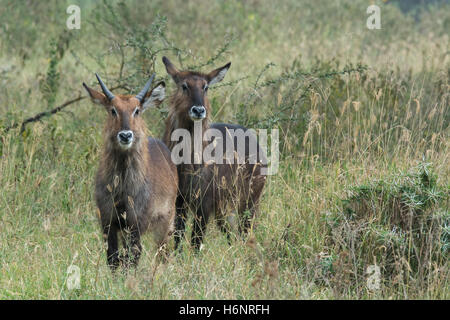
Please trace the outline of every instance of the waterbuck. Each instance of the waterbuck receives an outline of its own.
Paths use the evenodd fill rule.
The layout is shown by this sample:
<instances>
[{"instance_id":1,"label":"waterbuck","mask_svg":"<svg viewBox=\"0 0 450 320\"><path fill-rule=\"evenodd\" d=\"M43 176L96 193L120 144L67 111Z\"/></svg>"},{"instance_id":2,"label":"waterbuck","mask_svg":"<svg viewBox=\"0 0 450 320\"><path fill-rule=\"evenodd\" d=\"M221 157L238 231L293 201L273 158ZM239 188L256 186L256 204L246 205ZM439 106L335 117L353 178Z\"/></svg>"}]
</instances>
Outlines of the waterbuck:
<instances>
[{"instance_id":1,"label":"waterbuck","mask_svg":"<svg viewBox=\"0 0 450 320\"><path fill-rule=\"evenodd\" d=\"M169 112L165 125L163 140L172 152L172 158L177 151L180 143L186 146L200 145L200 150L192 148L189 155L183 158L188 160L181 163L176 163L179 177L179 193L176 204L177 212L175 224L175 248L177 249L184 235L186 216L186 211L190 208L194 213L194 224L191 240L191 244L196 250L200 249L208 221L211 215L215 218L220 229L227 234L230 243L230 228L237 223L240 234L245 235L251 226L251 222L257 211L258 205L267 177L260 170L267 165L265 155L260 152L260 148L255 135L250 130L238 125L219 123L208 124L211 108L207 95L208 87L221 81L232 63L227 64L206 74L190 71L179 71L167 57L162 58L168 73L177 85L176 91L171 98ZM209 147L213 141L220 146L211 153L216 161L205 160L202 156L201 161L196 163L195 158ZM177 142L172 139L179 129L183 129L189 133L188 141ZM205 140L195 134L197 127L204 133L211 130L215 131L214 137ZM244 135L244 140L238 138L233 134L239 131ZM244 161L236 162L236 155Z\"/></svg>"},{"instance_id":2,"label":"waterbuck","mask_svg":"<svg viewBox=\"0 0 450 320\"><path fill-rule=\"evenodd\" d=\"M163 248L174 228L175 202L177 194L178 182L176 167L171 161L170 152L162 141L147 137L147 128L141 115L149 107L159 104L164 98L164 83L158 84L153 90L149 91L154 75L153 75L139 94L135 96L121 95L114 95L110 92L97 74L96 75L103 93L90 88L83 83L93 102L104 106L108 116L104 129L104 147L95 182L95 198L100 214L100 220L104 238L107 242L107 261L113 273L120 264L126 267L131 266L137 266L142 249L140 241L141 235L148 230L153 231L154 238L159 248ZM125 252L124 256L118 253L118 232L122 237Z\"/></svg>"}]
</instances>

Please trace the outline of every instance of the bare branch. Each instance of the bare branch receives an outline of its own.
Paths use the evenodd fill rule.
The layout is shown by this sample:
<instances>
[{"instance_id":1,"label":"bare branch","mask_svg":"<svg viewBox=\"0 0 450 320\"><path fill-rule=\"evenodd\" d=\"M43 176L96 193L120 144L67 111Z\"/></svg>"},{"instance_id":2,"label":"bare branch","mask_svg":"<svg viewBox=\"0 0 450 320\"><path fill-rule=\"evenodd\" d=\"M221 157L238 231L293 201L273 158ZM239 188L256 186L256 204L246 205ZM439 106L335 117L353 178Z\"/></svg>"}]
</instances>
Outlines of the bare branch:
<instances>
[{"instance_id":1,"label":"bare branch","mask_svg":"<svg viewBox=\"0 0 450 320\"><path fill-rule=\"evenodd\" d=\"M88 97L89 96L80 96L82 95L78 96L78 97L68 101L58 106L53 109L48 111L44 111L37 114L24 120L22 123L16 123L8 127L6 127L4 131L5 133L12 129L14 129L20 126L20 134L24 131L27 124L33 122L40 121L40 119L45 117L50 116L59 112L70 105L75 103ZM110 90L113 90L125 87L122 85L114 87Z\"/></svg>"}]
</instances>

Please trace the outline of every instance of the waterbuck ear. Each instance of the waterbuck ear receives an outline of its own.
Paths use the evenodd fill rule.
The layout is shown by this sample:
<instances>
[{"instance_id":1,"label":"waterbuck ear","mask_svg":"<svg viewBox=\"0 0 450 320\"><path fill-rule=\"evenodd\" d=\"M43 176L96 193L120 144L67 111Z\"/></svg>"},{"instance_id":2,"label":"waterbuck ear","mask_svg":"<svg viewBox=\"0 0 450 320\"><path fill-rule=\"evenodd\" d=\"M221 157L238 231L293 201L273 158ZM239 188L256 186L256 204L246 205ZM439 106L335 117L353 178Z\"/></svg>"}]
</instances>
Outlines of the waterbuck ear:
<instances>
[{"instance_id":1,"label":"waterbuck ear","mask_svg":"<svg viewBox=\"0 0 450 320\"><path fill-rule=\"evenodd\" d=\"M150 107L158 107L162 102L165 98L165 82L161 81L146 95L145 100L142 106L143 111Z\"/></svg>"},{"instance_id":2,"label":"waterbuck ear","mask_svg":"<svg viewBox=\"0 0 450 320\"><path fill-rule=\"evenodd\" d=\"M178 74L179 76L179 71L172 63L167 57L163 56L162 59L163 62L166 68L167 73L171 76L173 80L177 83L179 79Z\"/></svg>"},{"instance_id":3,"label":"waterbuck ear","mask_svg":"<svg viewBox=\"0 0 450 320\"><path fill-rule=\"evenodd\" d=\"M210 85L212 85L219 82L223 80L228 70L231 65L231 62L230 62L225 65L219 68L212 71L207 75L208 83Z\"/></svg>"},{"instance_id":4,"label":"waterbuck ear","mask_svg":"<svg viewBox=\"0 0 450 320\"><path fill-rule=\"evenodd\" d=\"M83 85L86 90L88 93L93 103L98 104L105 106L109 105L110 103L109 99L102 93L95 90L89 87L83 82Z\"/></svg>"}]
</instances>

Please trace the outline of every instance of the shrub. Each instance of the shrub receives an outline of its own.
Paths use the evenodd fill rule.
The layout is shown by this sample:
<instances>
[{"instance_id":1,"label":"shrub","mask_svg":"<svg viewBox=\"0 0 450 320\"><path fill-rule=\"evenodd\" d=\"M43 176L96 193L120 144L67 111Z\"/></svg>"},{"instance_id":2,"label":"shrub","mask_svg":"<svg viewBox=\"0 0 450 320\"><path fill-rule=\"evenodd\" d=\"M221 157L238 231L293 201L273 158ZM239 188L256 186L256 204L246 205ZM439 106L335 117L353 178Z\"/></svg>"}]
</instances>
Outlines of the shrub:
<instances>
[{"instance_id":1,"label":"shrub","mask_svg":"<svg viewBox=\"0 0 450 320\"><path fill-rule=\"evenodd\" d=\"M423 163L406 173L402 173L387 180L378 180L349 188L346 198L342 200L342 210L328 217L329 227L329 246L335 251L343 253L334 263L333 281L349 278L354 283L359 294L366 291L365 273L369 265L379 265L384 285L405 286L412 281L422 287L435 279L437 269L442 271L438 277L445 276L448 256L448 227L450 216L444 205L448 198L448 190L438 185L437 180L429 163Z\"/></svg>"}]
</instances>

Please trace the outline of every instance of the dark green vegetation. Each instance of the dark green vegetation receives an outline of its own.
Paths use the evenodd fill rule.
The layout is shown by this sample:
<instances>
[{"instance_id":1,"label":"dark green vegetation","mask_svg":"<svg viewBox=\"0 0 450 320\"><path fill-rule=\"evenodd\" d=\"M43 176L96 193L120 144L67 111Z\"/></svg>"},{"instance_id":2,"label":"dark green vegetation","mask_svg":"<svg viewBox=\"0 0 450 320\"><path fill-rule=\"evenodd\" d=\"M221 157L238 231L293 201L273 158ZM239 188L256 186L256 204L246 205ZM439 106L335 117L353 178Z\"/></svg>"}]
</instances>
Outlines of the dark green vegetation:
<instances>
[{"instance_id":1,"label":"dark green vegetation","mask_svg":"<svg viewBox=\"0 0 450 320\"><path fill-rule=\"evenodd\" d=\"M367 30L367 1L268 1L264 0L242 1L160 1L95 2L87 1L37 1L19 2L0 0L0 298L188 298L253 299L394 298L449 299L448 249L449 245L449 99L450 59L449 52L450 6L444 3L403 12L393 3L380 2L382 30ZM144 237L144 252L137 272L113 280L107 266L93 198L93 182L101 146L104 111L84 99L22 128L21 121L83 95L82 81L96 87L94 72L98 72L114 92L136 93L151 73L156 72L159 80L166 80L169 95L174 88L160 61L165 54L180 66L206 71L232 60L232 66L224 81L210 90L214 120L239 123L254 128L280 129L280 166L278 174L269 178L256 227L245 243L238 241L229 246L224 236L211 224L202 252L196 256L186 243L184 253L165 264L157 264L151 239ZM144 115L152 136L161 136L168 102ZM81 5L81 30L66 30L67 5ZM81 269L81 289L67 290L67 269L72 263ZM375 264L380 270L379 290L371 290L367 285L373 274L367 269Z\"/></svg>"}]
</instances>

